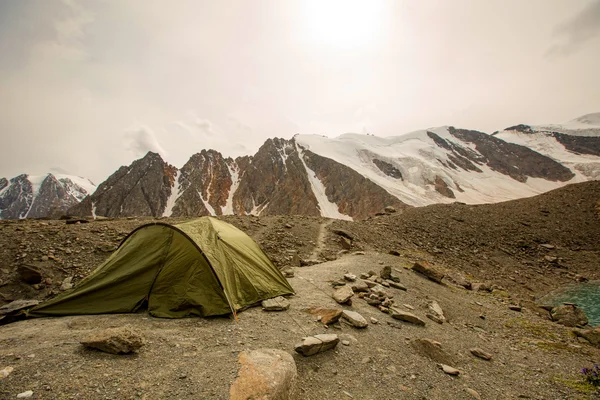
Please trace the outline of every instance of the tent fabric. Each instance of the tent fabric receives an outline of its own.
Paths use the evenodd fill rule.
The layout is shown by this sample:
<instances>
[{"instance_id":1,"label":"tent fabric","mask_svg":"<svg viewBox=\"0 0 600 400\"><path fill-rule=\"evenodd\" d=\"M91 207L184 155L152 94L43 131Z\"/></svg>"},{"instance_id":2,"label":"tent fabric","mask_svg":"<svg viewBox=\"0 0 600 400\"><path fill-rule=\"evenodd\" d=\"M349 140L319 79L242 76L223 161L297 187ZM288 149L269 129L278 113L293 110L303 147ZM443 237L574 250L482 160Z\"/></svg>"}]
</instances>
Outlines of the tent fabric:
<instances>
[{"instance_id":1,"label":"tent fabric","mask_svg":"<svg viewBox=\"0 0 600 400\"><path fill-rule=\"evenodd\" d=\"M170 318L222 315L237 311L266 299L282 295L293 294L293 290L285 278L253 240L243 232L230 224L212 217L204 217L177 225L151 223L137 228L126 237L116 251L90 275L73 288L35 307L28 312L28 316L49 316L135 312L146 305L152 316Z\"/></svg>"}]
</instances>

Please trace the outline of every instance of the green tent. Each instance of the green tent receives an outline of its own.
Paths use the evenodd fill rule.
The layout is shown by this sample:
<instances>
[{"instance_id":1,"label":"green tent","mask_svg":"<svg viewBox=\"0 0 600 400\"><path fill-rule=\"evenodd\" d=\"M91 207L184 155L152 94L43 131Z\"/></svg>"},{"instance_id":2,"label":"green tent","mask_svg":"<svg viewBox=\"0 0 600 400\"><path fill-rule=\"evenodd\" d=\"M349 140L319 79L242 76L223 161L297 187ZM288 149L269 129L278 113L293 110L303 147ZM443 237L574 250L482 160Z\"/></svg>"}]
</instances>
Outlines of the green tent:
<instances>
[{"instance_id":1,"label":"green tent","mask_svg":"<svg viewBox=\"0 0 600 400\"><path fill-rule=\"evenodd\" d=\"M159 317L172 318L221 315L237 311L266 299L281 295L292 294L293 290L285 278L250 237L232 225L212 217L204 217L177 225L154 223L141 226L129 234L114 253L90 275L73 288L35 307L28 312L28 316L49 316L135 312L142 307L147 307L150 314Z\"/></svg>"}]
</instances>

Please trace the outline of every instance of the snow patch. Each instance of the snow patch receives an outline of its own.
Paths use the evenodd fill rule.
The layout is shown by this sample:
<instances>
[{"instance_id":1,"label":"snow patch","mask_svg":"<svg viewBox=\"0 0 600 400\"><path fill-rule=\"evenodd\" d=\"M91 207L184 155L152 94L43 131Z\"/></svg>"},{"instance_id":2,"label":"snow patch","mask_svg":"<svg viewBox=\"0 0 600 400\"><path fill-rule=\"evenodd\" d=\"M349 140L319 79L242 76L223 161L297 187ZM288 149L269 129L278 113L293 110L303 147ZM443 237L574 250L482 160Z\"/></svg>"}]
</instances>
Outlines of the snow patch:
<instances>
[{"instance_id":1,"label":"snow patch","mask_svg":"<svg viewBox=\"0 0 600 400\"><path fill-rule=\"evenodd\" d=\"M296 145L297 151L300 159L306 171L313 192L318 202L318 204L321 214L321 216L331 218L353 221L352 217L341 213L337 204L330 201L329 200L326 195L326 188L316 175L314 171L307 166L303 157L303 149L298 145Z\"/></svg>"},{"instance_id":2,"label":"snow patch","mask_svg":"<svg viewBox=\"0 0 600 400\"><path fill-rule=\"evenodd\" d=\"M215 216L216 214L214 209L203 196L201 192L197 190L196 191L204 205L209 212L209 213L211 216Z\"/></svg>"},{"instance_id":3,"label":"snow patch","mask_svg":"<svg viewBox=\"0 0 600 400\"><path fill-rule=\"evenodd\" d=\"M180 192L180 184L179 180L180 172L181 171L177 170L174 176L174 182L171 188L171 192L166 204L165 209L162 216L165 217L171 217L176 201L179 197L181 193Z\"/></svg>"},{"instance_id":4,"label":"snow patch","mask_svg":"<svg viewBox=\"0 0 600 400\"><path fill-rule=\"evenodd\" d=\"M230 166L228 163L227 166L231 177L232 183L231 188L230 186L228 197L226 201L226 205L222 209L222 215L234 215L233 206L233 197L239 186L240 182L239 169L237 165L234 163Z\"/></svg>"},{"instance_id":5,"label":"snow patch","mask_svg":"<svg viewBox=\"0 0 600 400\"><path fill-rule=\"evenodd\" d=\"M91 206L92 215L93 219L96 219L97 218L96 211L96 206L94 202L92 202L92 208Z\"/></svg>"}]
</instances>

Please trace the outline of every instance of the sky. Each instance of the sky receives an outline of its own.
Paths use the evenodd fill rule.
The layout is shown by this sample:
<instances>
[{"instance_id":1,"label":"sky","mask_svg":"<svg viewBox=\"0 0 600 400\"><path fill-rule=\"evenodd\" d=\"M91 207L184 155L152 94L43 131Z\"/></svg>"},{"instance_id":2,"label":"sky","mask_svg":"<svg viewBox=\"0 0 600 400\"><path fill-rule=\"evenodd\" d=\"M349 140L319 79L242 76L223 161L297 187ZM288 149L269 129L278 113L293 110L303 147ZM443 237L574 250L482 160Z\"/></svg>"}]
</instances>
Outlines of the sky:
<instances>
[{"instance_id":1,"label":"sky","mask_svg":"<svg viewBox=\"0 0 600 400\"><path fill-rule=\"evenodd\" d=\"M251 0L63 0L0 0L0 175L9 178L21 174L66 173L88 177L99 184L120 166L129 164L149 151L159 152L166 161L180 168L194 153L211 147L229 156L252 155L268 137L291 138L295 133L334 136L350 132L389 136L440 125L452 125L490 133L518 123L539 124L560 123L600 109L600 0Z\"/></svg>"}]
</instances>

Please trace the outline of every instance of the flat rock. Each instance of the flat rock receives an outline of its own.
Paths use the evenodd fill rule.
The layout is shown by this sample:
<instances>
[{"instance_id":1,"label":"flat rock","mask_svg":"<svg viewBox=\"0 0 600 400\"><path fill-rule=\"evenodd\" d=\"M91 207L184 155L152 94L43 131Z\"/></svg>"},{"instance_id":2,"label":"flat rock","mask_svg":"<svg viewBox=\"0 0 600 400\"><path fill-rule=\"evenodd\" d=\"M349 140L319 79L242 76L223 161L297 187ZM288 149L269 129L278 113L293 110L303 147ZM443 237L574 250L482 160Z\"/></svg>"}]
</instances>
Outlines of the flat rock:
<instances>
[{"instance_id":1,"label":"flat rock","mask_svg":"<svg viewBox=\"0 0 600 400\"><path fill-rule=\"evenodd\" d=\"M427 338L422 338L411 341L411 345L415 350L415 351L421 355L439 363L446 364L450 364L454 362L452 356L442 349L441 343L434 340Z\"/></svg>"},{"instance_id":2,"label":"flat rock","mask_svg":"<svg viewBox=\"0 0 600 400\"><path fill-rule=\"evenodd\" d=\"M134 352L144 345L144 340L143 336L140 332L129 327L120 327L116 328L111 328L100 331L93 332L79 342L86 347L95 349L112 354L125 354Z\"/></svg>"},{"instance_id":3,"label":"flat rock","mask_svg":"<svg viewBox=\"0 0 600 400\"><path fill-rule=\"evenodd\" d=\"M488 353L483 350L479 348L471 348L470 351L473 356L474 354L474 356L482 359L488 361L492 359L492 354Z\"/></svg>"},{"instance_id":4,"label":"flat rock","mask_svg":"<svg viewBox=\"0 0 600 400\"><path fill-rule=\"evenodd\" d=\"M31 390L29 390L18 394L16 397L17 398L29 398L33 396L34 392Z\"/></svg>"},{"instance_id":5,"label":"flat rock","mask_svg":"<svg viewBox=\"0 0 600 400\"><path fill-rule=\"evenodd\" d=\"M522 307L519 305L509 305L508 308L513 311L521 312L522 311Z\"/></svg>"},{"instance_id":6,"label":"flat rock","mask_svg":"<svg viewBox=\"0 0 600 400\"><path fill-rule=\"evenodd\" d=\"M580 330L576 330L573 332L577 335L575 336L581 337L585 339L593 345L597 347L600 347L600 327L597 327L593 329Z\"/></svg>"},{"instance_id":7,"label":"flat rock","mask_svg":"<svg viewBox=\"0 0 600 400\"><path fill-rule=\"evenodd\" d=\"M386 282L388 283L390 287L401 290L406 291L407 291L407 288L403 285L399 283L392 280L387 280Z\"/></svg>"},{"instance_id":8,"label":"flat rock","mask_svg":"<svg viewBox=\"0 0 600 400\"><path fill-rule=\"evenodd\" d=\"M435 318L429 318L439 323L442 323L446 321L446 319L443 310L437 301L432 301L428 302L428 312L429 310L428 318L430 314L431 315Z\"/></svg>"},{"instance_id":9,"label":"flat rock","mask_svg":"<svg viewBox=\"0 0 600 400\"><path fill-rule=\"evenodd\" d=\"M15 300L10 303L0 307L0 315L4 315L12 313L35 306L35 305L39 304L39 300Z\"/></svg>"},{"instance_id":10,"label":"flat rock","mask_svg":"<svg viewBox=\"0 0 600 400\"><path fill-rule=\"evenodd\" d=\"M343 286L335 290L332 296L335 301L340 304L344 304L349 302L352 297L353 297L354 293L351 288L352 287L347 286Z\"/></svg>"},{"instance_id":11,"label":"flat rock","mask_svg":"<svg viewBox=\"0 0 600 400\"><path fill-rule=\"evenodd\" d=\"M324 325L328 325L337 322L340 318L342 314L342 310L340 309L329 308L321 307L315 307L308 310L309 314L316 316L321 317L321 321Z\"/></svg>"},{"instance_id":12,"label":"flat rock","mask_svg":"<svg viewBox=\"0 0 600 400\"><path fill-rule=\"evenodd\" d=\"M264 311L284 311L289 309L290 305L289 301L281 296L279 296L271 299L263 300L261 303Z\"/></svg>"},{"instance_id":13,"label":"flat rock","mask_svg":"<svg viewBox=\"0 0 600 400\"><path fill-rule=\"evenodd\" d=\"M409 312L402 311L394 307L390 308L392 318L403 321L422 326L426 325L425 321L413 314Z\"/></svg>"},{"instance_id":14,"label":"flat rock","mask_svg":"<svg viewBox=\"0 0 600 400\"><path fill-rule=\"evenodd\" d=\"M585 314L581 309L574 305L562 305L553 308L550 312L552 320L558 323L568 327L583 326L588 324L588 320Z\"/></svg>"},{"instance_id":15,"label":"flat rock","mask_svg":"<svg viewBox=\"0 0 600 400\"><path fill-rule=\"evenodd\" d=\"M292 356L288 353L284 351L276 349L258 349L250 351L244 351L240 353L239 358L240 368L236 379L230 387L230 400L237 400L261 399L265 400L285 400L293 398L296 391L297 374L297 370L295 362Z\"/></svg>"},{"instance_id":16,"label":"flat rock","mask_svg":"<svg viewBox=\"0 0 600 400\"><path fill-rule=\"evenodd\" d=\"M426 261L420 261L413 264L412 270L420 274L437 283L442 283L442 281L445 276L445 272L439 268L434 266Z\"/></svg>"},{"instance_id":17,"label":"flat rock","mask_svg":"<svg viewBox=\"0 0 600 400\"><path fill-rule=\"evenodd\" d=\"M318 335L310 336L303 339L303 342L295 345L295 351L305 356L309 356L335 348L339 342L339 337L335 334L320 334Z\"/></svg>"},{"instance_id":18,"label":"flat rock","mask_svg":"<svg viewBox=\"0 0 600 400\"><path fill-rule=\"evenodd\" d=\"M32 266L26 265L19 265L17 268L17 272L22 281L28 284L39 284L42 280L42 276L40 271L36 268Z\"/></svg>"},{"instance_id":19,"label":"flat rock","mask_svg":"<svg viewBox=\"0 0 600 400\"><path fill-rule=\"evenodd\" d=\"M342 318L347 321L353 326L357 328L365 328L369 325L368 324L367 320L361 315L357 312L348 310L343 310L342 314Z\"/></svg>"},{"instance_id":20,"label":"flat rock","mask_svg":"<svg viewBox=\"0 0 600 400\"><path fill-rule=\"evenodd\" d=\"M357 278L356 275L348 273L349 274L345 274L344 277L345 280L351 282L355 282Z\"/></svg>"},{"instance_id":21,"label":"flat rock","mask_svg":"<svg viewBox=\"0 0 600 400\"><path fill-rule=\"evenodd\" d=\"M456 376L460 374L460 372L459 370L455 368L445 364L441 364L440 366L444 373L448 374L449 375Z\"/></svg>"}]
</instances>

